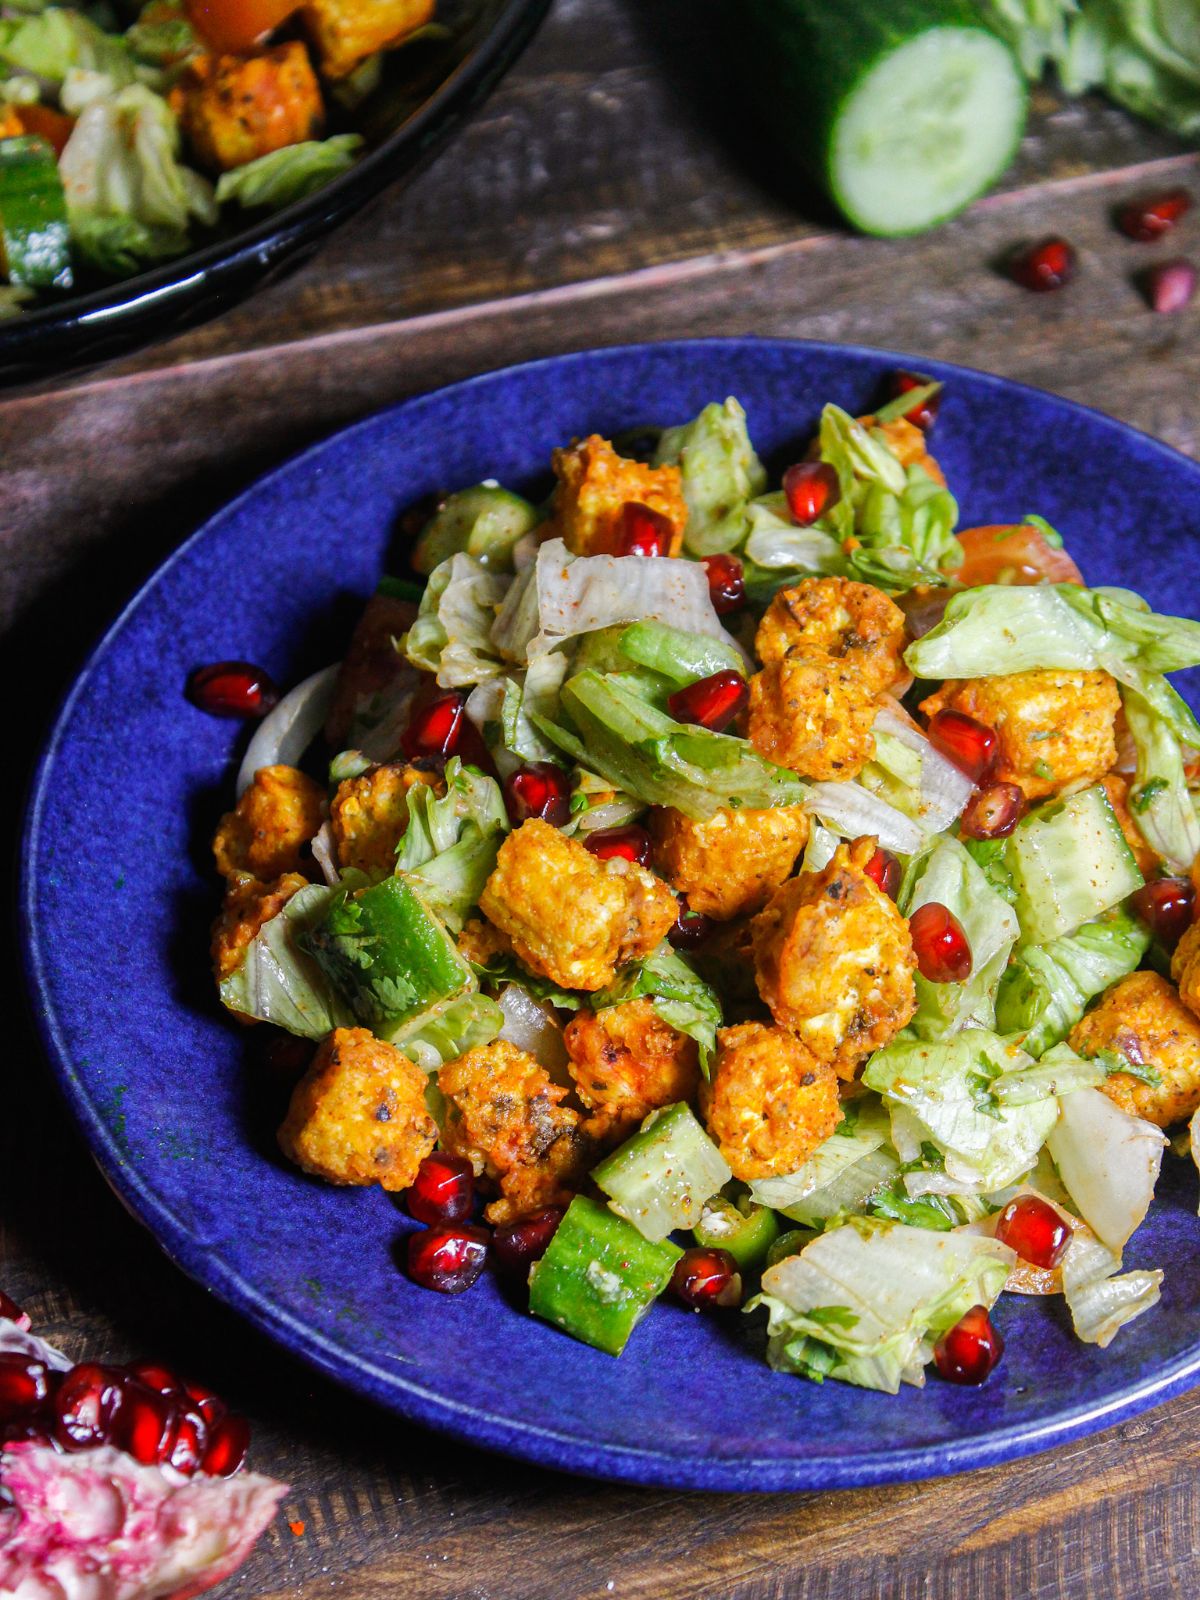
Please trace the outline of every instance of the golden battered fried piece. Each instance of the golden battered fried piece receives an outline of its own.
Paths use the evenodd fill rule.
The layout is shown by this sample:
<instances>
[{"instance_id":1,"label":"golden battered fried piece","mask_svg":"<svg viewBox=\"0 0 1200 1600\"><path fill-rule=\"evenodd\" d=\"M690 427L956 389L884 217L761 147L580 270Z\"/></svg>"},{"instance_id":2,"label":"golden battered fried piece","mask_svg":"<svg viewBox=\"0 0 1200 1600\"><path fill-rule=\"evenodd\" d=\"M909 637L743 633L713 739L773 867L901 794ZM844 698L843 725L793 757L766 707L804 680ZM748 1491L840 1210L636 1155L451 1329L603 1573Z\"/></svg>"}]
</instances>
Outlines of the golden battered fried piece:
<instances>
[{"instance_id":1,"label":"golden battered fried piece","mask_svg":"<svg viewBox=\"0 0 1200 1600\"><path fill-rule=\"evenodd\" d=\"M863 870L876 848L874 839L859 839L852 846L840 845L825 870L804 874L781 887L751 925L759 992L778 1024L794 1031L819 1060L830 1064L841 1078L852 1079L863 1059L895 1037L916 1012L915 960L908 924L891 901Z\"/></svg>"},{"instance_id":2,"label":"golden battered fried piece","mask_svg":"<svg viewBox=\"0 0 1200 1600\"><path fill-rule=\"evenodd\" d=\"M793 655L770 663L750 679L748 738L760 756L814 780L845 780L855 778L876 753L872 729L877 709L872 695L857 669L830 659Z\"/></svg>"},{"instance_id":3,"label":"golden battered fried piece","mask_svg":"<svg viewBox=\"0 0 1200 1600\"><path fill-rule=\"evenodd\" d=\"M828 1064L818 1060L796 1036L783 1028L748 1023L721 1030L711 1082L701 1087L701 1105L710 1131L735 1177L743 1181L793 1173L806 1162L843 1119L836 1074Z\"/></svg>"},{"instance_id":4,"label":"golden battered fried piece","mask_svg":"<svg viewBox=\"0 0 1200 1600\"><path fill-rule=\"evenodd\" d=\"M340 667L325 729L327 741L333 749L342 749L357 717L392 686L396 679L410 670L405 656L399 648L399 641L412 625L417 613L416 603L383 594L375 594L370 598L356 627L346 655Z\"/></svg>"},{"instance_id":5,"label":"golden battered fried piece","mask_svg":"<svg viewBox=\"0 0 1200 1600\"><path fill-rule=\"evenodd\" d=\"M394 871L397 847L408 825L407 793L416 785L444 786L435 774L400 762L378 766L340 784L331 803L330 819L339 867L356 868L373 877L386 877Z\"/></svg>"},{"instance_id":6,"label":"golden battered fried piece","mask_svg":"<svg viewBox=\"0 0 1200 1600\"><path fill-rule=\"evenodd\" d=\"M773 890L788 878L807 841L810 825L808 814L799 806L719 811L705 821L692 820L673 808L656 806L649 815L648 827L654 846L654 867L672 886L686 895L690 908L722 922L762 909Z\"/></svg>"},{"instance_id":7,"label":"golden battered fried piece","mask_svg":"<svg viewBox=\"0 0 1200 1600\"><path fill-rule=\"evenodd\" d=\"M211 55L194 57L187 65L170 98L197 163L211 171L228 171L282 148L319 136L324 116L320 89L304 44L294 41L269 47L251 55Z\"/></svg>"},{"instance_id":8,"label":"golden battered fried piece","mask_svg":"<svg viewBox=\"0 0 1200 1600\"><path fill-rule=\"evenodd\" d=\"M471 918L463 927L458 937L458 949L464 958L475 965L483 967L489 966L493 960L514 956L512 943L508 936L484 918Z\"/></svg>"},{"instance_id":9,"label":"golden battered fried piece","mask_svg":"<svg viewBox=\"0 0 1200 1600\"><path fill-rule=\"evenodd\" d=\"M1136 1065L1153 1069L1162 1079L1157 1086L1126 1073L1113 1073L1100 1088L1120 1108L1164 1128L1189 1118L1200 1105L1200 1021L1182 1002L1173 986L1156 973L1140 970L1114 984L1095 1007L1072 1029L1068 1041L1072 1049L1087 1059L1107 1049L1118 1053Z\"/></svg>"},{"instance_id":10,"label":"golden battered fried piece","mask_svg":"<svg viewBox=\"0 0 1200 1600\"><path fill-rule=\"evenodd\" d=\"M1161 860L1158 854L1142 835L1129 808L1128 801L1132 780L1124 774L1113 772L1105 776L1102 783L1117 818L1126 841L1135 857L1139 869L1149 881L1157 875Z\"/></svg>"},{"instance_id":11,"label":"golden battered fried piece","mask_svg":"<svg viewBox=\"0 0 1200 1600\"><path fill-rule=\"evenodd\" d=\"M641 959L655 949L677 918L679 906L667 886L650 872L622 858L601 861L580 843L537 818L528 820L506 837L478 905L486 917L511 938L516 955L534 972L566 988L595 991L612 982L620 965Z\"/></svg>"},{"instance_id":12,"label":"golden battered fried piece","mask_svg":"<svg viewBox=\"0 0 1200 1600\"><path fill-rule=\"evenodd\" d=\"M338 1029L326 1038L292 1096L289 1110L278 1136L283 1153L303 1169L334 1184L363 1186L378 1182L388 1192L409 1188L421 1162L434 1148L438 1129L425 1103L426 1076L394 1046L376 1038L366 1028Z\"/></svg>"},{"instance_id":13,"label":"golden battered fried piece","mask_svg":"<svg viewBox=\"0 0 1200 1600\"><path fill-rule=\"evenodd\" d=\"M16 106L6 103L0 105L0 139L6 139L20 137L24 132L24 126Z\"/></svg>"},{"instance_id":14,"label":"golden battered fried piece","mask_svg":"<svg viewBox=\"0 0 1200 1600\"><path fill-rule=\"evenodd\" d=\"M1117 760L1114 724L1120 703L1117 685L1107 672L1043 669L966 681L948 681L920 707L928 717L947 707L968 715L994 729L999 739L995 780L1016 783L1031 802L1101 780Z\"/></svg>"},{"instance_id":15,"label":"golden battered fried piece","mask_svg":"<svg viewBox=\"0 0 1200 1600\"><path fill-rule=\"evenodd\" d=\"M642 504L670 519L674 532L669 555L679 555L688 513L678 468L669 464L656 468L619 456L610 443L598 435L593 435L553 454L553 468L558 481L553 502L553 520L568 549L578 555L617 554L623 507L630 502Z\"/></svg>"},{"instance_id":16,"label":"golden battered fried piece","mask_svg":"<svg viewBox=\"0 0 1200 1600\"><path fill-rule=\"evenodd\" d=\"M1196 1017L1200 1017L1200 922L1195 922L1185 931L1173 954L1171 964L1171 975L1178 988L1180 999Z\"/></svg>"},{"instance_id":17,"label":"golden battered fried piece","mask_svg":"<svg viewBox=\"0 0 1200 1600\"><path fill-rule=\"evenodd\" d=\"M308 886L308 880L299 873L286 873L266 885L250 877L232 881L226 891L221 913L213 925L211 948L214 971L218 984L236 970L247 948L265 923L277 915L297 891Z\"/></svg>"},{"instance_id":18,"label":"golden battered fried piece","mask_svg":"<svg viewBox=\"0 0 1200 1600\"><path fill-rule=\"evenodd\" d=\"M580 1131L580 1114L560 1104L568 1090L555 1085L534 1057L505 1041L498 1041L475 1049L441 1067L437 1081L448 1105L442 1139L443 1148L470 1160L477 1175L498 1184L501 1197L486 1208L489 1221L506 1222L548 1205L564 1205L585 1180L591 1147Z\"/></svg>"},{"instance_id":19,"label":"golden battered fried piece","mask_svg":"<svg viewBox=\"0 0 1200 1600\"><path fill-rule=\"evenodd\" d=\"M697 1043L662 1020L649 998L640 998L595 1012L581 1009L564 1030L564 1041L569 1057L569 1070L583 1105L598 1115L591 1120L598 1135L628 1135L651 1111L693 1098L699 1079Z\"/></svg>"},{"instance_id":20,"label":"golden battered fried piece","mask_svg":"<svg viewBox=\"0 0 1200 1600\"><path fill-rule=\"evenodd\" d=\"M776 593L757 630L754 648L764 665L792 654L832 658L858 670L869 695L876 696L908 676L902 657L906 641L905 615L886 595L871 585L836 577L813 577Z\"/></svg>"},{"instance_id":21,"label":"golden battered fried piece","mask_svg":"<svg viewBox=\"0 0 1200 1600\"><path fill-rule=\"evenodd\" d=\"M393 47L432 18L436 0L308 0L302 15L316 51L321 72L326 78L337 79L347 76L363 60L378 51Z\"/></svg>"},{"instance_id":22,"label":"golden battered fried piece","mask_svg":"<svg viewBox=\"0 0 1200 1600\"><path fill-rule=\"evenodd\" d=\"M301 870L301 852L322 826L324 795L318 784L297 769L283 764L260 769L233 809L222 817L212 841L218 871L233 883L250 876L265 882Z\"/></svg>"}]
</instances>

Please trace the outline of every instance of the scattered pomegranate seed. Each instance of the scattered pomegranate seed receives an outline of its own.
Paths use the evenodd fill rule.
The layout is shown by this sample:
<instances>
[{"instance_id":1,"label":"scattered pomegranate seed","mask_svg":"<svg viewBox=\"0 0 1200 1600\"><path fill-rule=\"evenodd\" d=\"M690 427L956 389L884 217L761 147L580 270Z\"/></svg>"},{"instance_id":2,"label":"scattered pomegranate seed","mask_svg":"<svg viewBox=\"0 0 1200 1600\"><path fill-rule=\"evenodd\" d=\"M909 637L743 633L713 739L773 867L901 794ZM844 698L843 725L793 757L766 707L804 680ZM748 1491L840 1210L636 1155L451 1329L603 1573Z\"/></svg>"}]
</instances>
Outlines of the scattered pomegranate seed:
<instances>
[{"instance_id":1,"label":"scattered pomegranate seed","mask_svg":"<svg viewBox=\"0 0 1200 1600\"><path fill-rule=\"evenodd\" d=\"M237 1414L229 1413L224 1416L211 1431L201 1464L201 1470L209 1476L230 1477L237 1473L244 1463L249 1444L250 1432L249 1424L245 1418Z\"/></svg>"},{"instance_id":2,"label":"scattered pomegranate seed","mask_svg":"<svg viewBox=\"0 0 1200 1600\"><path fill-rule=\"evenodd\" d=\"M0 1320L9 1320L15 1322L25 1330L30 1326L30 1318L11 1298L0 1290Z\"/></svg>"},{"instance_id":3,"label":"scattered pomegranate seed","mask_svg":"<svg viewBox=\"0 0 1200 1600\"><path fill-rule=\"evenodd\" d=\"M622 508L620 528L618 532L616 554L620 556L665 557L669 555L674 537L674 528L670 518L639 502L627 502Z\"/></svg>"},{"instance_id":4,"label":"scattered pomegranate seed","mask_svg":"<svg viewBox=\"0 0 1200 1600\"><path fill-rule=\"evenodd\" d=\"M514 827L531 818L539 818L556 827L562 827L570 818L570 788L567 774L553 762L537 762L520 767L509 776L504 785L504 793L508 814Z\"/></svg>"},{"instance_id":5,"label":"scattered pomegranate seed","mask_svg":"<svg viewBox=\"0 0 1200 1600\"><path fill-rule=\"evenodd\" d=\"M941 401L941 390L904 413L905 420L927 432L932 428L939 412ZM891 395L895 398L918 389L927 387L933 380L926 376L898 369L889 380Z\"/></svg>"},{"instance_id":6,"label":"scattered pomegranate seed","mask_svg":"<svg viewBox=\"0 0 1200 1600\"><path fill-rule=\"evenodd\" d=\"M407 1192L408 1209L413 1217L429 1225L446 1224L462 1221L470 1215L474 1204L474 1172L471 1162L463 1157L436 1150L420 1162L415 1180Z\"/></svg>"},{"instance_id":7,"label":"scattered pomegranate seed","mask_svg":"<svg viewBox=\"0 0 1200 1600\"><path fill-rule=\"evenodd\" d=\"M1027 808L1023 792L1018 785L1006 782L989 785L977 790L969 799L960 819L960 833L965 837L980 840L1003 838L1011 834Z\"/></svg>"},{"instance_id":8,"label":"scattered pomegranate seed","mask_svg":"<svg viewBox=\"0 0 1200 1600\"><path fill-rule=\"evenodd\" d=\"M927 727L927 736L937 749L978 784L992 771L998 753L998 739L993 729L964 713L949 709L936 712Z\"/></svg>"},{"instance_id":9,"label":"scattered pomegranate seed","mask_svg":"<svg viewBox=\"0 0 1200 1600\"><path fill-rule=\"evenodd\" d=\"M1176 188L1160 194L1131 201L1122 206L1117 214L1117 224L1121 231L1136 242L1154 242L1170 231L1190 208L1193 201L1188 190Z\"/></svg>"},{"instance_id":10,"label":"scattered pomegranate seed","mask_svg":"<svg viewBox=\"0 0 1200 1600\"><path fill-rule=\"evenodd\" d=\"M694 949L704 944L714 931L715 925L714 920L702 913L691 910L688 906L685 898L681 896L679 914L676 922L666 936L673 947L683 950Z\"/></svg>"},{"instance_id":11,"label":"scattered pomegranate seed","mask_svg":"<svg viewBox=\"0 0 1200 1600\"><path fill-rule=\"evenodd\" d=\"M1023 1195L1011 1201L1001 1212L996 1225L995 1237L1014 1251L1023 1260L1039 1268L1052 1269L1060 1264L1071 1238L1071 1228L1054 1207L1036 1195Z\"/></svg>"},{"instance_id":12,"label":"scattered pomegranate seed","mask_svg":"<svg viewBox=\"0 0 1200 1600\"><path fill-rule=\"evenodd\" d=\"M986 1380L1003 1355L1004 1341L992 1323L985 1306L975 1305L935 1344L934 1359L939 1373L946 1381L966 1385L980 1385Z\"/></svg>"},{"instance_id":13,"label":"scattered pomegranate seed","mask_svg":"<svg viewBox=\"0 0 1200 1600\"><path fill-rule=\"evenodd\" d=\"M190 675L186 688L187 697L200 709L213 715L234 718L252 718L265 716L279 700L278 691L267 673L251 663L242 661L224 661L201 667Z\"/></svg>"},{"instance_id":14,"label":"scattered pomegranate seed","mask_svg":"<svg viewBox=\"0 0 1200 1600\"><path fill-rule=\"evenodd\" d=\"M208 1426L198 1408L189 1405L176 1408L176 1431L164 1463L188 1478L199 1471L207 1448L208 1438Z\"/></svg>"},{"instance_id":15,"label":"scattered pomegranate seed","mask_svg":"<svg viewBox=\"0 0 1200 1600\"><path fill-rule=\"evenodd\" d=\"M840 481L836 469L827 463L818 461L799 463L788 468L783 477L783 488L793 520L799 525L808 526L837 504L841 497Z\"/></svg>"},{"instance_id":16,"label":"scattered pomegranate seed","mask_svg":"<svg viewBox=\"0 0 1200 1600\"><path fill-rule=\"evenodd\" d=\"M488 1251L488 1234L481 1228L456 1225L429 1228L411 1235L408 1244L408 1268L410 1276L420 1286L446 1294L458 1294L471 1288L482 1273Z\"/></svg>"},{"instance_id":17,"label":"scattered pomegranate seed","mask_svg":"<svg viewBox=\"0 0 1200 1600\"><path fill-rule=\"evenodd\" d=\"M113 1441L143 1465L161 1464L169 1457L175 1443L178 1422L175 1402L170 1396L135 1379L125 1382L123 1398L113 1433Z\"/></svg>"},{"instance_id":18,"label":"scattered pomegranate seed","mask_svg":"<svg viewBox=\"0 0 1200 1600\"><path fill-rule=\"evenodd\" d=\"M671 1291L686 1305L697 1310L735 1307L741 1304L742 1284L737 1262L730 1252L719 1248L694 1247L685 1251L675 1264L670 1283Z\"/></svg>"},{"instance_id":19,"label":"scattered pomegranate seed","mask_svg":"<svg viewBox=\"0 0 1200 1600\"><path fill-rule=\"evenodd\" d=\"M1149 927L1157 940L1168 950L1173 949L1193 920L1195 909L1195 888L1188 878L1170 877L1154 880L1132 894L1131 901L1134 911Z\"/></svg>"},{"instance_id":20,"label":"scattered pomegranate seed","mask_svg":"<svg viewBox=\"0 0 1200 1600\"><path fill-rule=\"evenodd\" d=\"M645 830L634 823L623 827L599 830L585 836L583 841L587 850L601 860L622 858L645 867L649 865L651 857L651 840Z\"/></svg>"},{"instance_id":21,"label":"scattered pomegranate seed","mask_svg":"<svg viewBox=\"0 0 1200 1600\"><path fill-rule=\"evenodd\" d=\"M430 698L413 711L408 727L401 738L401 748L408 759L425 758L448 758L456 752L463 730L465 697L456 690L449 690Z\"/></svg>"},{"instance_id":22,"label":"scattered pomegranate seed","mask_svg":"<svg viewBox=\"0 0 1200 1600\"><path fill-rule=\"evenodd\" d=\"M740 609L746 602L746 590L743 563L737 558L729 554L721 553L705 557L703 562L708 576L709 593L715 610L720 615L725 615Z\"/></svg>"},{"instance_id":23,"label":"scattered pomegranate seed","mask_svg":"<svg viewBox=\"0 0 1200 1600\"><path fill-rule=\"evenodd\" d=\"M148 1388L160 1394L174 1398L183 1394L184 1387L177 1375L163 1364L147 1360L140 1360L127 1365L124 1370L132 1377Z\"/></svg>"},{"instance_id":24,"label":"scattered pomegranate seed","mask_svg":"<svg viewBox=\"0 0 1200 1600\"><path fill-rule=\"evenodd\" d=\"M1177 259L1155 265L1144 273L1142 281L1147 301L1153 311L1166 314L1175 313L1186 309L1194 298L1197 286L1197 271L1190 261Z\"/></svg>"},{"instance_id":25,"label":"scattered pomegranate seed","mask_svg":"<svg viewBox=\"0 0 1200 1600\"><path fill-rule=\"evenodd\" d=\"M928 981L936 983L965 982L972 972L972 953L961 923L948 908L939 902L931 901L918 908L909 919L909 926L919 970Z\"/></svg>"},{"instance_id":26,"label":"scattered pomegranate seed","mask_svg":"<svg viewBox=\"0 0 1200 1600\"><path fill-rule=\"evenodd\" d=\"M39 1410L49 1398L52 1384L51 1370L44 1361L24 1353L0 1353L0 1421L17 1420Z\"/></svg>"},{"instance_id":27,"label":"scattered pomegranate seed","mask_svg":"<svg viewBox=\"0 0 1200 1600\"><path fill-rule=\"evenodd\" d=\"M547 1207L497 1229L493 1239L494 1252L500 1265L511 1272L526 1276L530 1267L544 1255L565 1213L561 1208Z\"/></svg>"},{"instance_id":28,"label":"scattered pomegranate seed","mask_svg":"<svg viewBox=\"0 0 1200 1600\"><path fill-rule=\"evenodd\" d=\"M1073 246L1063 238L1052 236L1016 253L1010 261L1010 272L1013 279L1024 288L1037 292L1057 290L1065 285L1074 275L1078 259Z\"/></svg>"},{"instance_id":29,"label":"scattered pomegranate seed","mask_svg":"<svg viewBox=\"0 0 1200 1600\"><path fill-rule=\"evenodd\" d=\"M902 875L900 864L896 856L881 847L877 846L874 853L865 865L864 870L883 892L894 900L899 889Z\"/></svg>"},{"instance_id":30,"label":"scattered pomegranate seed","mask_svg":"<svg viewBox=\"0 0 1200 1600\"><path fill-rule=\"evenodd\" d=\"M743 712L749 701L749 686L746 679L734 669L726 669L699 680L668 696L667 708L671 716L680 722L700 726L711 732L721 732Z\"/></svg>"},{"instance_id":31,"label":"scattered pomegranate seed","mask_svg":"<svg viewBox=\"0 0 1200 1600\"><path fill-rule=\"evenodd\" d=\"M224 1400L208 1387L190 1381L184 1384L184 1391L204 1420L210 1430L226 1416L228 1409Z\"/></svg>"},{"instance_id":32,"label":"scattered pomegranate seed","mask_svg":"<svg viewBox=\"0 0 1200 1600\"><path fill-rule=\"evenodd\" d=\"M118 1417L124 1401L123 1374L117 1369L96 1363L80 1363L61 1377L54 1400L54 1437L65 1450L76 1451L111 1443Z\"/></svg>"}]
</instances>

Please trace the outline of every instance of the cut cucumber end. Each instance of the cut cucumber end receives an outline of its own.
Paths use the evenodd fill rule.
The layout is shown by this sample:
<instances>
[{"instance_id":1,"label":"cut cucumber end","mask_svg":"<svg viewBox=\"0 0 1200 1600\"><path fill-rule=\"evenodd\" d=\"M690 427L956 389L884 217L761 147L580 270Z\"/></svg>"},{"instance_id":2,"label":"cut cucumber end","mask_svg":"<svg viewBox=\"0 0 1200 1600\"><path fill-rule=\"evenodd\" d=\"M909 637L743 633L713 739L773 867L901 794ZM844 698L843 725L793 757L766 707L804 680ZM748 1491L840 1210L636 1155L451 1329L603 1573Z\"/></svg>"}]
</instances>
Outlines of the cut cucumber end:
<instances>
[{"instance_id":1,"label":"cut cucumber end","mask_svg":"<svg viewBox=\"0 0 1200 1600\"><path fill-rule=\"evenodd\" d=\"M1024 128L1027 96L1016 62L1003 42L981 29L953 26L929 29L882 57L859 82L839 115L830 155L830 176L834 197L850 221L865 232L888 237L920 232L950 218L990 187L1007 167Z\"/></svg>"}]
</instances>

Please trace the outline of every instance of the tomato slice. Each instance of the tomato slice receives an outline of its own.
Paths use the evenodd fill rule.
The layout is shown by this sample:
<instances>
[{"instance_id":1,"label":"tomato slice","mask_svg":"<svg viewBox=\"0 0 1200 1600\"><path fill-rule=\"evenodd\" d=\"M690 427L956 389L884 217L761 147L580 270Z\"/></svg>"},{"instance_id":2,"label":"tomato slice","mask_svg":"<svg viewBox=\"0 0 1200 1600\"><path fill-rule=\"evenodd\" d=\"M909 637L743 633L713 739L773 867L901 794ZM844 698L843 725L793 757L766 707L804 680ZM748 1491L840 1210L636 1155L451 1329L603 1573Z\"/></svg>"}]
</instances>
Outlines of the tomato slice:
<instances>
[{"instance_id":1,"label":"tomato slice","mask_svg":"<svg viewBox=\"0 0 1200 1600\"><path fill-rule=\"evenodd\" d=\"M1066 550L1052 546L1038 529L1030 525L989 525L963 530L958 536L964 550L964 562L954 575L957 581L968 587L990 584L1032 585L1042 583L1083 583L1082 573Z\"/></svg>"},{"instance_id":2,"label":"tomato slice","mask_svg":"<svg viewBox=\"0 0 1200 1600\"><path fill-rule=\"evenodd\" d=\"M52 108L39 104L29 104L18 107L18 115L24 133L44 138L54 149L56 156L61 156L75 124L75 119Z\"/></svg>"},{"instance_id":3,"label":"tomato slice","mask_svg":"<svg viewBox=\"0 0 1200 1600\"><path fill-rule=\"evenodd\" d=\"M298 9L299 0L185 0L188 17L196 31L215 50L223 52L240 52L250 49L267 36Z\"/></svg>"}]
</instances>

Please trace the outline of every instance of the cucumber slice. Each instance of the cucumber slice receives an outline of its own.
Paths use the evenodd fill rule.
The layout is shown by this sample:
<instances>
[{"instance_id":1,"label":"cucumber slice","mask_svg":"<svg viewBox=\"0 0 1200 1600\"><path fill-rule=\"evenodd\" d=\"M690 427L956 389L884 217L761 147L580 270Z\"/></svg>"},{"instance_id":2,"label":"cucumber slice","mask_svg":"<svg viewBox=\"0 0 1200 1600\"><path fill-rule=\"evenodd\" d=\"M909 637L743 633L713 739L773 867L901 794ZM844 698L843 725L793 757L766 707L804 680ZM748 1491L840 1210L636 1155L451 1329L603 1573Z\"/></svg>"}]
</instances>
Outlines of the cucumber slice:
<instances>
[{"instance_id":1,"label":"cucumber slice","mask_svg":"<svg viewBox=\"0 0 1200 1600\"><path fill-rule=\"evenodd\" d=\"M640 622L625 628L620 636L619 649L625 657L662 675L678 685L685 685L721 671L733 670L743 674L747 671L745 660L733 645L724 640L680 630L658 622Z\"/></svg>"},{"instance_id":2,"label":"cucumber slice","mask_svg":"<svg viewBox=\"0 0 1200 1600\"><path fill-rule=\"evenodd\" d=\"M1010 837L1005 854L1015 893L1015 907L1025 940L1040 945L1078 929L1139 889L1145 883L1103 787L1095 786L1044 807L1025 818Z\"/></svg>"},{"instance_id":3,"label":"cucumber slice","mask_svg":"<svg viewBox=\"0 0 1200 1600\"><path fill-rule=\"evenodd\" d=\"M443 561L460 552L465 552L492 570L512 571L512 550L518 540L539 522L538 513L529 502L495 484L485 483L452 494L445 499L418 538L411 557L414 570L426 577Z\"/></svg>"},{"instance_id":4,"label":"cucumber slice","mask_svg":"<svg viewBox=\"0 0 1200 1600\"><path fill-rule=\"evenodd\" d=\"M609 1196L612 1209L634 1225L645 1238L659 1242L675 1229L695 1226L705 1203L733 1177L731 1169L685 1102L648 1116L640 1131L597 1166L591 1176L599 1188Z\"/></svg>"},{"instance_id":5,"label":"cucumber slice","mask_svg":"<svg viewBox=\"0 0 1200 1600\"><path fill-rule=\"evenodd\" d=\"M733 1256L743 1274L756 1273L765 1265L768 1252L778 1237L780 1230L779 1219L772 1210L743 1197L744 1210L732 1201L717 1194L706 1203L694 1233L697 1245L707 1248L722 1248Z\"/></svg>"},{"instance_id":6,"label":"cucumber slice","mask_svg":"<svg viewBox=\"0 0 1200 1600\"><path fill-rule=\"evenodd\" d=\"M73 281L70 257L70 236L65 198L53 148L42 138L23 136L0 140L0 266L11 284L34 289L69 289Z\"/></svg>"},{"instance_id":7,"label":"cucumber slice","mask_svg":"<svg viewBox=\"0 0 1200 1600\"><path fill-rule=\"evenodd\" d=\"M823 185L851 222L867 233L892 236L921 232L954 215L994 183L1011 161L1026 119L1026 90L1017 62L1006 44L983 27L968 0L760 0L746 0L755 91L783 147Z\"/></svg>"}]
</instances>

